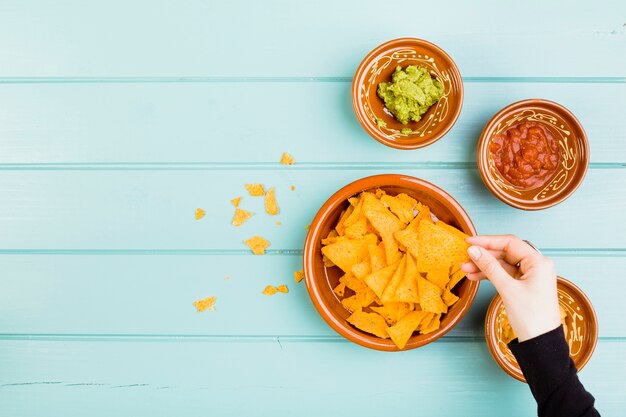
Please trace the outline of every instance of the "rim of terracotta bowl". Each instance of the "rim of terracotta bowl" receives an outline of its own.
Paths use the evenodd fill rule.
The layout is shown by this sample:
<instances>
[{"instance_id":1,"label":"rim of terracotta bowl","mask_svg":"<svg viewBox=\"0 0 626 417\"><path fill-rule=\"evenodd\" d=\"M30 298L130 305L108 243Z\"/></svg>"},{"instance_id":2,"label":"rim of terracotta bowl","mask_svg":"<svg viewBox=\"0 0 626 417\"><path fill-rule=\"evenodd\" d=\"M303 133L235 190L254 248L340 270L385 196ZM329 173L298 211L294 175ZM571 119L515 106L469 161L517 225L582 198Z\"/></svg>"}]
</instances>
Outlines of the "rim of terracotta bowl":
<instances>
[{"instance_id":1,"label":"rim of terracotta bowl","mask_svg":"<svg viewBox=\"0 0 626 417\"><path fill-rule=\"evenodd\" d=\"M598 321L595 311L591 302L584 292L577 286L570 281L560 276L557 279L557 284L560 290L564 292L568 292L582 301L582 308L585 310L586 318L589 322L584 337L588 342L582 345L580 349L585 351L581 356L575 358L574 362L579 373L589 361L596 347L598 338ZM496 333L495 335L497 313L503 304L502 298L496 293L487 310L484 327L485 337L490 354L499 366L508 374L514 378L522 382L526 382L521 369L518 364L510 361L496 346ZM563 298L560 294L559 299Z\"/></svg>"},{"instance_id":2,"label":"rim of terracotta bowl","mask_svg":"<svg viewBox=\"0 0 626 417\"><path fill-rule=\"evenodd\" d=\"M313 304L320 315L335 331L347 339L364 347L384 351L400 351L390 339L382 339L358 330L334 313L332 307L326 304L322 291L323 285L329 285L326 275L317 276L315 270L317 265L322 265L321 246L322 232L325 226L332 216L343 208L349 198L362 191L393 187L416 190L433 195L440 205L453 213L455 220L468 235L476 235L476 230L469 216L457 201L442 189L427 181L406 175L394 174L383 174L363 178L355 181L343 187L332 195L319 210L311 224L305 242L303 254L303 261L306 287ZM456 309L454 315L448 314L442 321L442 326L437 331L424 335L412 335L402 352L413 349L430 343L447 333L465 316L476 296L480 282L464 279L462 286L455 287L464 292L457 303L452 307Z\"/></svg>"},{"instance_id":3,"label":"rim of terracotta bowl","mask_svg":"<svg viewBox=\"0 0 626 417\"><path fill-rule=\"evenodd\" d=\"M552 207L562 202L572 195L582 183L586 175L589 162L590 152L587 135L581 123L570 110L555 102L549 100L533 98L515 102L498 111L486 124L479 137L476 156L479 173L484 184L498 199L515 208L526 210L539 210ZM567 169L562 159L561 164L562 168L557 170L547 182L538 187L531 189L523 189L516 187L502 179L493 178L497 175L491 171L497 168L489 166L490 155L489 146L494 131L498 125L513 115L518 115L525 111L532 112L533 116L535 110L540 110L557 117L563 122L562 127L574 134L574 138L578 152L571 167ZM555 128L558 135L562 136L561 132L556 125L547 121L540 113L537 118L531 120L541 123L549 128L554 134ZM562 175L566 175L565 182L561 182Z\"/></svg>"},{"instance_id":4,"label":"rim of terracotta bowl","mask_svg":"<svg viewBox=\"0 0 626 417\"><path fill-rule=\"evenodd\" d=\"M462 76L457 66L448 53L438 46L423 39L406 37L390 40L380 45L367 54L356 70L352 84L352 102L355 113L359 122L369 135L382 144L399 150L412 150L428 146L445 136L458 120L463 104L464 92ZM403 135L401 139L394 139L383 133L377 125L368 117L360 99L360 90L365 81L369 69L373 61L396 49L400 51L402 47L414 47L430 51L431 59L433 54L439 55L449 70L450 81L453 86L451 93L458 96L458 105L453 109L453 113L446 120L444 129L434 134L421 137L417 133L413 134ZM427 120L428 113L438 105L434 104L418 123Z\"/></svg>"}]
</instances>

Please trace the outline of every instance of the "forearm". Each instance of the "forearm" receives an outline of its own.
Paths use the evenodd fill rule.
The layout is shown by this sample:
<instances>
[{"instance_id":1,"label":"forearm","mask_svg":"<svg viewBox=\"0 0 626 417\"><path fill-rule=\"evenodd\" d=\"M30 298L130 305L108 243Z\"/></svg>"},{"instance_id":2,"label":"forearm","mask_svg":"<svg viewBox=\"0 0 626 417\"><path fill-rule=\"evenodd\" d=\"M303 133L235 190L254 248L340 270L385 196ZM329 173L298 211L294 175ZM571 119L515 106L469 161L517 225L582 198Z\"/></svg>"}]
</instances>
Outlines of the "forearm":
<instances>
[{"instance_id":1,"label":"forearm","mask_svg":"<svg viewBox=\"0 0 626 417\"><path fill-rule=\"evenodd\" d=\"M577 372L573 362L569 356L569 348L563 334L563 330L560 326L555 329L542 335L521 343L513 340L509 345L519 364L538 405L538 416L589 417L600 415L594 407L594 397L586 391L578 379Z\"/></svg>"}]
</instances>

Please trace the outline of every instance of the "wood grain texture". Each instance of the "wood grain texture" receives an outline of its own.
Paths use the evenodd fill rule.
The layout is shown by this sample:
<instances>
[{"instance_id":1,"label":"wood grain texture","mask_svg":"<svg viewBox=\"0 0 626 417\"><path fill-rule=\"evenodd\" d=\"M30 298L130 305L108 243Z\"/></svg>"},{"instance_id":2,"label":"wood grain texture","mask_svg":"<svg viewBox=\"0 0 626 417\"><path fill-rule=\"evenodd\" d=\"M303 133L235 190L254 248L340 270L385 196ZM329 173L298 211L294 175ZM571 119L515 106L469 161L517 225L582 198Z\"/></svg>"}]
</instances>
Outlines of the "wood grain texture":
<instances>
[{"instance_id":1,"label":"wood grain texture","mask_svg":"<svg viewBox=\"0 0 626 417\"><path fill-rule=\"evenodd\" d=\"M225 2L185 1L162 1L157 5L147 1L128 2L121 0L94 3L69 0L52 3L30 0L0 4L0 39L4 40L0 54L0 77L161 76L181 77L192 76L289 77L352 76L359 62L374 47L390 39L409 36L431 40L446 50L457 63L463 76L556 76L560 77L599 76L625 77L626 48L623 25L626 8L623 1L609 0L564 5L559 2L530 1L513 10L497 2L476 3L463 1L439 2L431 11L438 19L418 18L424 11L422 4L405 0L393 4L403 12L390 19L383 18L385 11L379 2L354 0L339 2L329 0L310 2L276 1L265 3L253 3L243 0Z\"/></svg>"},{"instance_id":2,"label":"wood grain texture","mask_svg":"<svg viewBox=\"0 0 626 417\"><path fill-rule=\"evenodd\" d=\"M475 163L475 146L484 124L498 111L509 103L530 97L541 97L558 102L569 108L581 121L589 137L592 163L626 163L626 118L621 116L626 104L626 84L493 83L489 82L466 83L463 111L452 131L435 144L416 151L400 152L382 145L370 138L357 122L352 109L349 82L280 83L276 82L229 83L115 84L0 84L0 107L12 110L0 113L0 164L43 163L160 163L164 162L191 163L265 163L276 169L282 151L292 151L297 162L296 168L319 163L362 164L390 163L419 164L456 162Z\"/></svg>"},{"instance_id":3,"label":"wood grain texture","mask_svg":"<svg viewBox=\"0 0 626 417\"><path fill-rule=\"evenodd\" d=\"M457 415L470 416L501 415L504 406L507 416L530 416L535 414L536 407L527 386L510 378L496 366L483 342L441 342L412 351L392 354L372 351L344 341L309 343L282 341L278 339L266 341L226 341L215 343L171 339L166 341L133 342L109 340L50 341L3 341L0 345L0 359L4 366L0 378L0 411L13 417L49 416L52 410L63 410L64 416L107 416L114 415L189 416L207 413L223 416L264 415L282 416L305 415L347 415L376 416L418 409L422 415ZM594 357L580 375L582 380L597 399L597 409L607 415L626 406L622 380L626 367L623 359L624 342L600 342Z\"/></svg>"},{"instance_id":4,"label":"wood grain texture","mask_svg":"<svg viewBox=\"0 0 626 417\"><path fill-rule=\"evenodd\" d=\"M0 249L178 249L247 250L242 241L258 233L271 241L271 250L302 249L307 226L325 200L345 184L366 176L379 174L381 170L291 170L288 166L276 170L140 171L0 171L0 192L10 204L0 205ZM399 169L384 171L411 175L434 183L450 193L468 212L479 232L484 234L511 233L519 234L543 248L626 248L626 223L622 221L626 203L623 197L626 193L626 169L591 169L582 185L572 197L554 208L535 212L525 212L509 207L492 196L482 183L475 169ZM265 213L263 199L248 196L243 184L258 182L275 187L281 212L278 216L270 216ZM257 213L238 229L231 225L234 209L229 200L238 196L244 196L240 207ZM197 206L208 211L204 219L196 222L194 215Z\"/></svg>"},{"instance_id":5,"label":"wood grain texture","mask_svg":"<svg viewBox=\"0 0 626 417\"><path fill-rule=\"evenodd\" d=\"M296 284L293 280L293 272L301 268L301 257L293 255L271 256L236 255L206 256L172 255L167 256L99 255L1 255L3 283L0 295L0 328L4 334L25 335L127 335L134 336L166 335L220 337L225 336L272 336L308 338L315 340L320 337L340 338L318 315L309 299L304 283ZM582 288L594 304L599 322L600 337L623 337L626 333L626 325L622 319L621 297L612 284L621 279L621 273L626 265L626 256L609 257L603 256L582 257L567 255L554 257L558 273L566 277ZM453 338L464 337L483 338L483 326L486 309L495 292L490 283L483 283L469 313L448 335ZM197 313L191 302L212 295L217 297L216 312ZM277 285L288 284L289 293L266 297L260 293L267 284Z\"/></svg>"}]
</instances>

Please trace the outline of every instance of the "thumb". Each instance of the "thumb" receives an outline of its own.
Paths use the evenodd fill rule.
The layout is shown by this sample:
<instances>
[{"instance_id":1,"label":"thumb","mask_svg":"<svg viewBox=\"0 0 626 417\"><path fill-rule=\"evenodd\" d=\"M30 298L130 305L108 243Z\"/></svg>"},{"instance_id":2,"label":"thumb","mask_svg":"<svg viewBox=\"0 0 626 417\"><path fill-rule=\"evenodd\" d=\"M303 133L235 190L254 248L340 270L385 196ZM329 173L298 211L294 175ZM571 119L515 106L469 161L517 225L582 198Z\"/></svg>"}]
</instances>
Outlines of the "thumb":
<instances>
[{"instance_id":1,"label":"thumb","mask_svg":"<svg viewBox=\"0 0 626 417\"><path fill-rule=\"evenodd\" d=\"M500 294L508 289L514 280L505 270L494 256L490 252L479 246L472 246L468 248L468 253L474 263L486 276L492 283Z\"/></svg>"}]
</instances>

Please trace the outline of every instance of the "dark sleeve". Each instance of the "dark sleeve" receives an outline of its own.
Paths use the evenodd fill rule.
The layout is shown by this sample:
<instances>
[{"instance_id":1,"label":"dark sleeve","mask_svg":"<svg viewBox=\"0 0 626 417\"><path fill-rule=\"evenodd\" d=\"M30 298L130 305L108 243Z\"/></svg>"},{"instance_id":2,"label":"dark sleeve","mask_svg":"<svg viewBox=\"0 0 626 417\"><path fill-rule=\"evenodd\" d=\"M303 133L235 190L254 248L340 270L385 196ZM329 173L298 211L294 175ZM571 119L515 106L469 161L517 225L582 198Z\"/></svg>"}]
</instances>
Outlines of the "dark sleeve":
<instances>
[{"instance_id":1,"label":"dark sleeve","mask_svg":"<svg viewBox=\"0 0 626 417\"><path fill-rule=\"evenodd\" d=\"M595 417L600 415L594 407L594 397L586 391L578 378L575 366L569 355L569 347L565 339L562 325L555 329L532 339L519 343L516 339L509 343L509 347L516 358L533 395L538 403L538 417L556 416L569 417Z\"/></svg>"}]
</instances>

